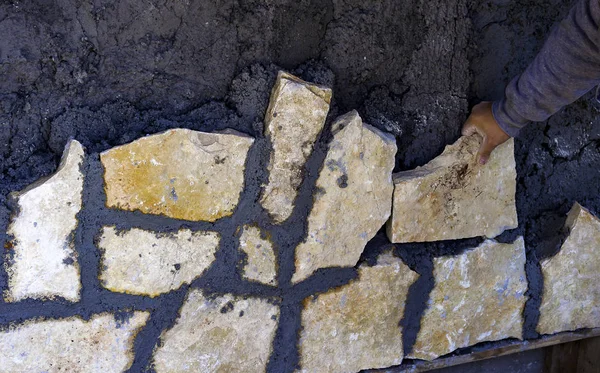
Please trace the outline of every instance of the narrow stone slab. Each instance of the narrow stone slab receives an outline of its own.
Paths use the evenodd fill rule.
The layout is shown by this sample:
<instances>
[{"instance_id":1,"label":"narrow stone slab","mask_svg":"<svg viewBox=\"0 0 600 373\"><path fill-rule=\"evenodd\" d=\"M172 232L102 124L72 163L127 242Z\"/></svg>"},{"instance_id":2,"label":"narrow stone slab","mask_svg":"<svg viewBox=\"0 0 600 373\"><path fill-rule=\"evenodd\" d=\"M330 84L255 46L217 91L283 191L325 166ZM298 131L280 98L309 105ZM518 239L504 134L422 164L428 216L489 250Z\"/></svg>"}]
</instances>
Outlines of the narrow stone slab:
<instances>
[{"instance_id":1,"label":"narrow stone slab","mask_svg":"<svg viewBox=\"0 0 600 373\"><path fill-rule=\"evenodd\" d=\"M372 267L360 266L358 279L349 284L320 295L307 298L304 302L304 309L302 313L302 330L299 344L301 372L357 372L364 369L383 368L400 364L403 358L402 328L399 323L403 316L408 289L419 275L412 271L399 259L389 254L384 254L379 257L377 265Z\"/></svg>"},{"instance_id":2,"label":"narrow stone slab","mask_svg":"<svg viewBox=\"0 0 600 373\"><path fill-rule=\"evenodd\" d=\"M480 145L481 138L476 135L461 138L454 144L446 147L442 154L424 166L411 171L401 172L394 175L394 191L392 216L387 226L387 233L390 240L396 243L437 241L482 236L495 237L507 229L517 228L518 224L515 202L516 184L516 175L514 155L514 143L511 139L497 148L486 165L479 165L475 157Z\"/></svg>"},{"instance_id":3,"label":"narrow stone slab","mask_svg":"<svg viewBox=\"0 0 600 373\"><path fill-rule=\"evenodd\" d=\"M232 214L239 201L240 194L244 186L244 172L247 153L254 140L249 136L233 131L218 133L207 133L183 129L174 129L162 133L142 138L128 144L113 148L101 154L101 160L105 170L104 178L108 207L118 208L131 211L138 210L150 214L163 215L174 218L197 221L213 221Z\"/></svg>"},{"instance_id":4,"label":"narrow stone slab","mask_svg":"<svg viewBox=\"0 0 600 373\"><path fill-rule=\"evenodd\" d=\"M79 142L72 140L67 144L60 164L55 174L48 178L40 180L21 192L13 194L18 200L18 210L7 231L14 238L8 245L8 250L12 250L12 258L6 264L8 275L8 289L5 293L6 300L12 302L30 298L51 298L59 296L71 301L79 301L80 283L77 255L73 246L73 233L78 223L76 216L82 207L83 175L80 169L84 158L84 149Z\"/></svg>"},{"instance_id":5,"label":"narrow stone slab","mask_svg":"<svg viewBox=\"0 0 600 373\"><path fill-rule=\"evenodd\" d=\"M145 323L149 316L149 312L135 312L125 321L117 320L113 314L102 314L94 316L87 322L77 317L56 320L35 320L0 332L0 372L70 372L93 373L123 372L129 368L133 361L133 342L136 334Z\"/></svg>"},{"instance_id":6,"label":"narrow stone slab","mask_svg":"<svg viewBox=\"0 0 600 373\"><path fill-rule=\"evenodd\" d=\"M275 85L272 91L270 103L265 116L265 134L272 142L272 150L268 167L269 175L268 183L264 188L261 199L261 203L277 223L285 221L291 214L297 193L297 189L303 180L303 167L312 151L316 140L324 125L329 108L332 93L330 89L305 82L285 72L279 72Z\"/></svg>"},{"instance_id":7,"label":"narrow stone slab","mask_svg":"<svg viewBox=\"0 0 600 373\"><path fill-rule=\"evenodd\" d=\"M308 234L306 240L296 248L296 272L291 280L297 282L306 278L319 268L339 266L355 266L366 244L385 223L390 216L393 186L391 177L397 149L394 137L363 123L357 112L353 111L337 119L333 126L334 137L330 144L324 164L316 184L316 190L313 197L314 204L308 218Z\"/></svg>"},{"instance_id":8,"label":"narrow stone slab","mask_svg":"<svg viewBox=\"0 0 600 373\"><path fill-rule=\"evenodd\" d=\"M267 235L261 231L259 227L246 225L243 229L240 239L240 249L246 253L247 257L247 262L243 269L243 277L251 281L255 281L269 285L277 286L277 266L276 259L272 244Z\"/></svg>"},{"instance_id":9,"label":"narrow stone slab","mask_svg":"<svg viewBox=\"0 0 600 373\"><path fill-rule=\"evenodd\" d=\"M112 291L134 294L148 295L153 297L178 288L185 283L190 283L205 272L215 259L215 255L220 239L219 233L213 232L193 232L188 229L182 229L176 233L170 234L162 234L135 228L122 232L117 231L114 227L104 227L98 246L102 250L100 279L104 287Z\"/></svg>"},{"instance_id":10,"label":"narrow stone slab","mask_svg":"<svg viewBox=\"0 0 600 373\"><path fill-rule=\"evenodd\" d=\"M556 255L541 262L544 283L539 322L537 328L538 332L542 334L551 334L559 332L579 329L600 327L600 220L576 202L568 215L565 227L570 232L560 250Z\"/></svg>"},{"instance_id":11,"label":"narrow stone slab","mask_svg":"<svg viewBox=\"0 0 600 373\"><path fill-rule=\"evenodd\" d=\"M523 237L519 237L513 244L502 244L492 240L487 240L481 245L460 255L434 259L434 268L435 286L431 293L427 309L422 317L420 330L412 352L408 357L427 360L431 360L460 348L469 346L480 342L522 337L522 314L526 299L527 281L524 267L526 259Z\"/></svg>"},{"instance_id":12,"label":"narrow stone slab","mask_svg":"<svg viewBox=\"0 0 600 373\"><path fill-rule=\"evenodd\" d=\"M180 311L180 316L172 328L161 335L162 344L154 351L154 367L157 373L170 372L265 372L270 353L279 315L279 308L263 299L249 298L243 299L228 295L208 299L200 290L192 290Z\"/></svg>"}]
</instances>

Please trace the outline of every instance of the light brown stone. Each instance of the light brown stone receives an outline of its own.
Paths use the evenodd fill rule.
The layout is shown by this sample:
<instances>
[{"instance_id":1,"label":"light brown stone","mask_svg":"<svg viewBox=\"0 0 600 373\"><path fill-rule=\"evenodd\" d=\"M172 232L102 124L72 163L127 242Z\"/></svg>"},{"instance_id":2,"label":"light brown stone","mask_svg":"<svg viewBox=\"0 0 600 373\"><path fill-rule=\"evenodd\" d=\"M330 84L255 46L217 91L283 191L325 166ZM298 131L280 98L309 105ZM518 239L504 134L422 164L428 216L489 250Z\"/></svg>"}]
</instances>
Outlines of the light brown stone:
<instances>
[{"instance_id":1,"label":"light brown stone","mask_svg":"<svg viewBox=\"0 0 600 373\"><path fill-rule=\"evenodd\" d=\"M178 288L185 283L190 283L196 278L202 275L214 261L220 238L219 234L215 232L193 232L188 229L183 229L173 234L161 234L136 228L122 232L118 232L115 227L104 227L98 246L102 250L100 279L104 287L112 291L134 294L148 295L153 297Z\"/></svg>"},{"instance_id":2,"label":"light brown stone","mask_svg":"<svg viewBox=\"0 0 600 373\"><path fill-rule=\"evenodd\" d=\"M254 140L249 136L233 131L218 133L207 133L183 129L174 129L162 133L145 137L128 144L113 148L101 154L101 158L105 171L104 178L108 206L128 210L139 210L145 213L163 215L174 218L197 221L213 221L232 214L239 201L240 194L244 186L244 172L247 153Z\"/></svg>"},{"instance_id":3,"label":"light brown stone","mask_svg":"<svg viewBox=\"0 0 600 373\"><path fill-rule=\"evenodd\" d=\"M401 363L403 358L402 328L398 325L403 316L408 289L419 275L412 271L399 259L389 254L384 254L379 257L377 265L370 267L364 265L359 268L359 277L349 284L320 295L307 298L304 302L304 309L302 313L302 330L299 344L301 372L357 372L364 369L383 368Z\"/></svg>"},{"instance_id":4,"label":"light brown stone","mask_svg":"<svg viewBox=\"0 0 600 373\"><path fill-rule=\"evenodd\" d=\"M92 317L89 321L85 321L78 317L56 320L35 320L0 332L0 372L48 372L97 373L122 372L128 369L133 361L133 343L135 336L144 324L149 316L149 312L135 312L127 321L116 321L114 314L102 314Z\"/></svg>"},{"instance_id":5,"label":"light brown stone","mask_svg":"<svg viewBox=\"0 0 600 373\"><path fill-rule=\"evenodd\" d=\"M487 240L481 245L460 255L434 259L434 268L435 286L431 293L427 309L422 317L420 330L412 352L408 357L427 360L431 360L460 348L469 346L480 342L522 337L522 313L527 298L524 294L527 289L527 282L524 268L526 259L523 239L519 237L513 244L502 244L492 240Z\"/></svg>"},{"instance_id":6,"label":"light brown stone","mask_svg":"<svg viewBox=\"0 0 600 373\"><path fill-rule=\"evenodd\" d=\"M366 244L386 222L390 215L393 187L391 176L395 161L396 145L394 137L363 123L357 112L353 111L337 119L333 126L333 137L322 169L317 180L313 206L308 218L308 236L296 249L296 272L291 280L297 282L307 278L319 268L339 266L355 266Z\"/></svg>"},{"instance_id":7,"label":"light brown stone","mask_svg":"<svg viewBox=\"0 0 600 373\"><path fill-rule=\"evenodd\" d=\"M268 166L269 176L268 182L263 191L261 203L277 223L285 221L291 214L297 193L297 189L302 182L304 165L312 151L316 140L324 125L329 108L332 93L330 89L305 82L285 72L279 72L275 85L272 91L270 103L265 116L265 134L272 142L272 150Z\"/></svg>"},{"instance_id":8,"label":"light brown stone","mask_svg":"<svg viewBox=\"0 0 600 373\"><path fill-rule=\"evenodd\" d=\"M16 301L28 298L51 298L59 296L71 301L78 301L81 286L76 252L73 246L73 233L78 223L76 216L82 206L83 175L80 169L84 158L84 150L79 142L72 140L67 144L60 164L55 174L48 178L40 180L21 192L14 194L18 201L18 214L13 218L7 233L15 238L7 246L12 252L12 260L7 263L8 281L8 290L4 293L7 301Z\"/></svg>"},{"instance_id":9,"label":"light brown stone","mask_svg":"<svg viewBox=\"0 0 600 373\"><path fill-rule=\"evenodd\" d=\"M240 249L247 254L247 262L243 269L243 277L251 281L255 281L269 285L277 286L277 266L276 259L272 244L267 234L262 232L261 229L255 226L246 225L243 228L240 240Z\"/></svg>"},{"instance_id":10,"label":"light brown stone","mask_svg":"<svg viewBox=\"0 0 600 373\"><path fill-rule=\"evenodd\" d=\"M569 213L565 227L570 231L560 250L556 255L541 262L544 283L539 322L537 328L538 332L542 334L550 334L583 328L600 328L600 220L576 202Z\"/></svg>"},{"instance_id":11,"label":"light brown stone","mask_svg":"<svg viewBox=\"0 0 600 373\"><path fill-rule=\"evenodd\" d=\"M517 228L518 224L515 202L516 180L514 153L514 143L511 139L497 148L486 165L480 165L475 158L482 138L477 135L460 138L455 144L446 147L442 154L424 166L410 171L401 172L394 175L394 191L392 217L388 223L387 231L390 241L398 243L446 240L482 236L495 237L507 229Z\"/></svg>"},{"instance_id":12,"label":"light brown stone","mask_svg":"<svg viewBox=\"0 0 600 373\"><path fill-rule=\"evenodd\" d=\"M199 290L192 290L180 311L180 316L172 328L161 335L162 344L154 351L154 366L157 373L171 372L175 373L188 372L265 372L279 315L279 308L263 299L249 298L245 299L237 298L231 295L225 295L214 298L207 297Z\"/></svg>"}]
</instances>

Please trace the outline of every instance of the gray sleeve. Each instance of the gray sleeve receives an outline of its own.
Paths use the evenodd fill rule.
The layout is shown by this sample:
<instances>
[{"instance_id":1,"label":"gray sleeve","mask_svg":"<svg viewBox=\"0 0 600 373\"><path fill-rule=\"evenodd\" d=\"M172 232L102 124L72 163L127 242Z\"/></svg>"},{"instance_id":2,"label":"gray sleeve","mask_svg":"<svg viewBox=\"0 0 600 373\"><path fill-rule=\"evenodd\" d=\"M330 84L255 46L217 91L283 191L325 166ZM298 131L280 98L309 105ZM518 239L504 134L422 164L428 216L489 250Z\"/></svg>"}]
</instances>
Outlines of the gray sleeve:
<instances>
[{"instance_id":1,"label":"gray sleeve","mask_svg":"<svg viewBox=\"0 0 600 373\"><path fill-rule=\"evenodd\" d=\"M544 121L564 106L573 102L600 83L600 37L599 33L600 15L600 0L578 0L565 19L553 29L541 50L523 74L514 78L506 88L504 98L492 104L493 115L500 126L509 136L516 136L520 130L531 121Z\"/></svg>"}]
</instances>

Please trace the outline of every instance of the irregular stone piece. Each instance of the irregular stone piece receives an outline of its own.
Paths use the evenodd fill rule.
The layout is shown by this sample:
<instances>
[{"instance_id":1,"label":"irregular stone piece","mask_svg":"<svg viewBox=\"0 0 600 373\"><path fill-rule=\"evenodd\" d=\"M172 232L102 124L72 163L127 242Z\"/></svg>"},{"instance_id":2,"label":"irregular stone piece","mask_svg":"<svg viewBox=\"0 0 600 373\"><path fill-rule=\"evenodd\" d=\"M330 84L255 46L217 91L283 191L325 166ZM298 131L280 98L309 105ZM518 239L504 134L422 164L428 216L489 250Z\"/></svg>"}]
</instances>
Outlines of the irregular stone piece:
<instances>
[{"instance_id":1,"label":"irregular stone piece","mask_svg":"<svg viewBox=\"0 0 600 373\"><path fill-rule=\"evenodd\" d=\"M594 216L586 209L575 203L568 215L565 227L570 232L560 250L555 256L545 259L541 262L544 283L539 322L537 328L538 332L542 334L551 334L563 331L600 327L600 252L600 220Z\"/></svg>"},{"instance_id":2,"label":"irregular stone piece","mask_svg":"<svg viewBox=\"0 0 600 373\"><path fill-rule=\"evenodd\" d=\"M145 323L149 316L149 312L134 312L131 317L124 321L118 321L113 314L102 314L94 316L87 322L78 317L56 320L49 320L31 321L13 328L0 332L0 372L71 372L94 373L122 372L128 369L133 361L133 343L135 335Z\"/></svg>"},{"instance_id":3,"label":"irregular stone piece","mask_svg":"<svg viewBox=\"0 0 600 373\"><path fill-rule=\"evenodd\" d=\"M401 363L403 358L402 328L399 323L403 316L406 299L409 287L418 278L418 274L412 271L399 259L389 254L384 254L379 257L377 266L369 267L364 265L359 268L359 278L349 284L320 295L307 298L304 302L304 309L302 313L302 330L299 344L301 372L357 372L364 369L383 368Z\"/></svg>"},{"instance_id":4,"label":"irregular stone piece","mask_svg":"<svg viewBox=\"0 0 600 373\"><path fill-rule=\"evenodd\" d=\"M526 259L523 237L519 237L513 244L502 244L492 240L487 240L479 246L460 255L434 259L434 269L435 285L430 295L429 305L421 319L421 327L411 354L407 357L428 360L432 360L460 348L469 346L480 342L499 340L512 337L521 339L523 322L522 314L526 299L527 282L524 268Z\"/></svg>"},{"instance_id":5,"label":"irregular stone piece","mask_svg":"<svg viewBox=\"0 0 600 373\"><path fill-rule=\"evenodd\" d=\"M514 153L514 143L511 139L497 148L486 165L480 165L475 158L480 145L481 137L474 135L462 137L454 144L446 147L442 154L424 166L410 171L401 172L394 175L394 191L392 216L387 226L387 233L390 240L396 243L437 241L482 236L495 237L507 229L517 228L518 224L515 202L516 180Z\"/></svg>"},{"instance_id":6,"label":"irregular stone piece","mask_svg":"<svg viewBox=\"0 0 600 373\"><path fill-rule=\"evenodd\" d=\"M246 253L247 257L247 263L243 270L243 277L249 280L276 286L277 282L276 277L277 273L276 268L276 260L271 241L268 238L258 227L246 225L243 229L240 239L240 249Z\"/></svg>"},{"instance_id":7,"label":"irregular stone piece","mask_svg":"<svg viewBox=\"0 0 600 373\"><path fill-rule=\"evenodd\" d=\"M315 142L324 125L329 108L332 93L330 89L305 82L285 72L279 72L275 85L272 91L270 103L265 116L265 133L272 143L272 150L268 167L269 175L268 183L264 188L261 199L261 203L277 223L283 222L290 216L297 193L297 189L303 180L303 166L311 153Z\"/></svg>"},{"instance_id":8,"label":"irregular stone piece","mask_svg":"<svg viewBox=\"0 0 600 373\"><path fill-rule=\"evenodd\" d=\"M7 233L15 238L6 246L13 256L6 264L8 275L8 289L5 293L6 300L12 302L28 298L51 298L59 296L71 301L78 301L81 286L76 252L73 246L73 232L79 223L76 217L82 206L83 176L80 168L84 158L84 149L79 142L72 140L67 144L60 164L55 174L48 178L40 180L19 193L14 194L18 201L18 214L13 218Z\"/></svg>"},{"instance_id":9,"label":"irregular stone piece","mask_svg":"<svg viewBox=\"0 0 600 373\"><path fill-rule=\"evenodd\" d=\"M317 180L313 206L308 218L308 236L296 249L296 272L291 280L297 282L306 278L319 268L338 266L353 266L357 263L366 244L384 224L390 215L393 186L391 176L395 161L396 145L394 137L363 123L357 112L353 111L337 119L333 126L333 137L322 169Z\"/></svg>"},{"instance_id":10,"label":"irregular stone piece","mask_svg":"<svg viewBox=\"0 0 600 373\"><path fill-rule=\"evenodd\" d=\"M244 172L247 153L254 140L249 136L233 131L218 133L207 133L183 129L175 129L142 138L131 143L113 148L101 154L101 159L105 169L104 179L108 206L128 210L139 210L145 213L163 215L174 218L198 221L213 221L232 214L239 201L240 194L244 186Z\"/></svg>"},{"instance_id":11,"label":"irregular stone piece","mask_svg":"<svg viewBox=\"0 0 600 373\"><path fill-rule=\"evenodd\" d=\"M183 229L173 234L161 234L136 228L131 229L124 232L118 232L115 227L104 227L98 247L102 250L102 257L100 278L104 287L112 291L146 295L153 297L178 288L184 283L190 283L196 278L202 275L215 259L215 255L220 239L219 233L213 232L193 232L188 229Z\"/></svg>"},{"instance_id":12,"label":"irregular stone piece","mask_svg":"<svg viewBox=\"0 0 600 373\"><path fill-rule=\"evenodd\" d=\"M154 367L157 373L173 372L265 372L277 323L279 308L263 299L250 298L242 299L229 295L212 298L205 297L200 290L192 290L180 311L180 316L173 327L161 335L162 344L154 351Z\"/></svg>"}]
</instances>

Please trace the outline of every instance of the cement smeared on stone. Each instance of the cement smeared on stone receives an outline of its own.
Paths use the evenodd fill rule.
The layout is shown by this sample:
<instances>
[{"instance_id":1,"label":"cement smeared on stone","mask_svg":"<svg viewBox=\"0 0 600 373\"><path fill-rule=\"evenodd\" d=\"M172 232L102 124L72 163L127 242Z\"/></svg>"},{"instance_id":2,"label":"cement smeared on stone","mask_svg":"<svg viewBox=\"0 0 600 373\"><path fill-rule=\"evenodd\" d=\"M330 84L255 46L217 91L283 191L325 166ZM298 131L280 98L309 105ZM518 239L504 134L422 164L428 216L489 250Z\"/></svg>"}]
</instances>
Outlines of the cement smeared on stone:
<instances>
[{"instance_id":1,"label":"cement smeared on stone","mask_svg":"<svg viewBox=\"0 0 600 373\"><path fill-rule=\"evenodd\" d=\"M179 288L183 283L190 283L205 272L215 259L215 253L218 247L220 236L215 232L193 232L188 229L184 229L172 234L160 234L135 228L122 232L117 231L114 227L104 227L98 245L102 252L100 279L104 287L112 291L154 296Z\"/></svg>"},{"instance_id":2,"label":"cement smeared on stone","mask_svg":"<svg viewBox=\"0 0 600 373\"><path fill-rule=\"evenodd\" d=\"M67 144L60 164L55 174L49 178L40 180L21 192L15 194L18 205L18 213L13 219L7 232L14 238L7 246L12 258L6 265L9 278L8 289L5 293L5 298L9 301L16 301L28 298L51 298L59 296L71 301L79 300L80 285L79 270L72 234L78 223L76 216L82 207L83 175L80 168L84 158L84 149L79 142L72 140Z\"/></svg>"},{"instance_id":3,"label":"cement smeared on stone","mask_svg":"<svg viewBox=\"0 0 600 373\"><path fill-rule=\"evenodd\" d=\"M139 210L145 213L163 215L174 218L197 221L213 221L232 214L237 204L244 185L244 172L247 153L254 140L249 136L233 131L218 133L208 133L183 129L173 129L160 134L145 137L128 144L113 148L101 154L101 159L105 169L105 187L108 206L128 210Z\"/></svg>"},{"instance_id":4,"label":"cement smeared on stone","mask_svg":"<svg viewBox=\"0 0 600 373\"><path fill-rule=\"evenodd\" d=\"M264 284L277 286L277 264L272 242L268 238L267 234L257 227L249 225L244 225L240 239L240 248L247 256L247 260L243 270L242 276L246 279L252 281L256 281Z\"/></svg>"},{"instance_id":5,"label":"cement smeared on stone","mask_svg":"<svg viewBox=\"0 0 600 373\"><path fill-rule=\"evenodd\" d=\"M514 143L511 139L497 148L486 165L478 164L476 156L481 140L478 135L461 137L455 144L446 147L443 153L427 164L414 170L394 174L394 197L392 215L387 227L388 238L395 243L416 242L425 242L482 236L495 237L507 229L517 228L518 224L515 201L516 185L516 175L514 155Z\"/></svg>"},{"instance_id":6,"label":"cement smeared on stone","mask_svg":"<svg viewBox=\"0 0 600 373\"><path fill-rule=\"evenodd\" d=\"M556 255L541 262L544 283L540 315L537 331L542 334L550 334L583 328L591 328L600 327L600 220L576 202L568 215L565 226L570 233Z\"/></svg>"}]
</instances>

